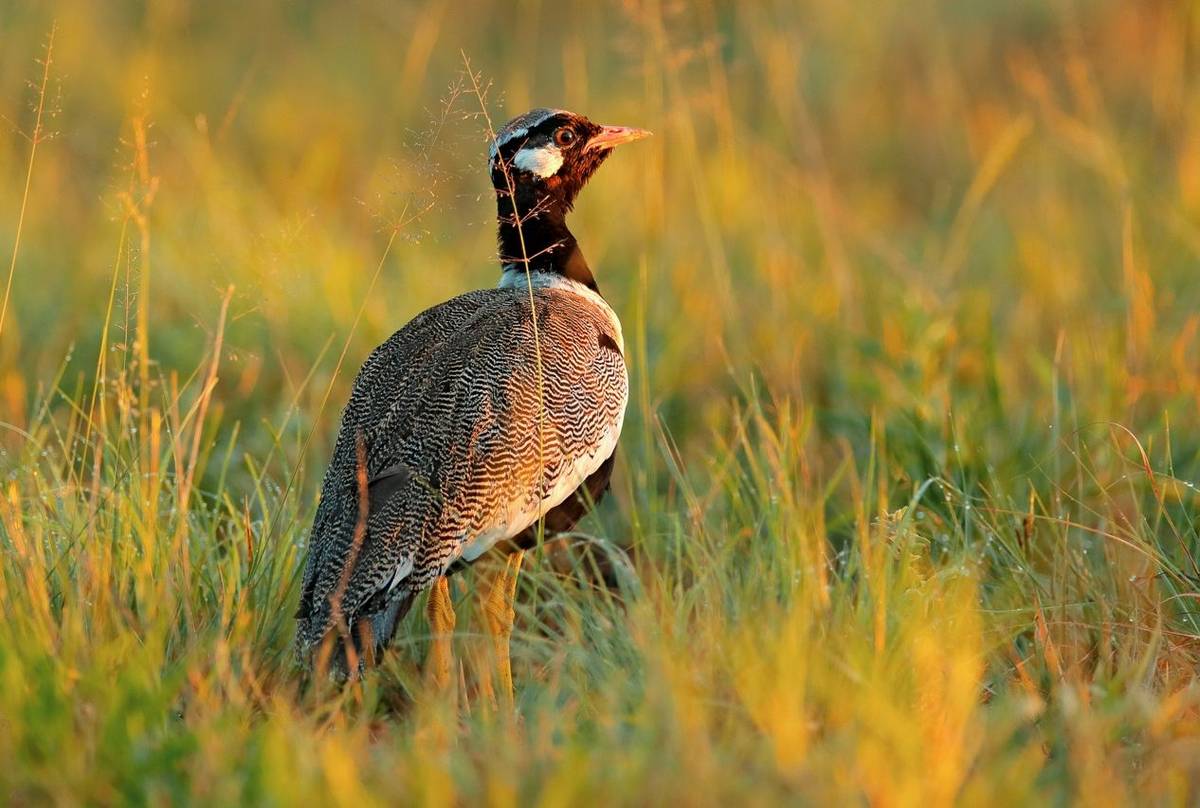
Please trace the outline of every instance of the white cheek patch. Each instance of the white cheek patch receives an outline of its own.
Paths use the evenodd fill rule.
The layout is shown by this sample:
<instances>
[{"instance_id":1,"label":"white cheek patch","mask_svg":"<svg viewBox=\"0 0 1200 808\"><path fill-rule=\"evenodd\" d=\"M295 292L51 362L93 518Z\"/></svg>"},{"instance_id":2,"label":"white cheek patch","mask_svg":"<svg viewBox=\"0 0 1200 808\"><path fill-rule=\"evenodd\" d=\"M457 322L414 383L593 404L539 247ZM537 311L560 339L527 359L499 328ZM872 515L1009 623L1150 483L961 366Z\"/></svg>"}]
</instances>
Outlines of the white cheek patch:
<instances>
[{"instance_id":1,"label":"white cheek patch","mask_svg":"<svg viewBox=\"0 0 1200 808\"><path fill-rule=\"evenodd\" d=\"M512 164L518 169L529 172L540 178L546 178L555 174L561 167L563 163L563 157L561 151L553 145L546 145L538 148L524 148L517 152L513 159Z\"/></svg>"}]
</instances>

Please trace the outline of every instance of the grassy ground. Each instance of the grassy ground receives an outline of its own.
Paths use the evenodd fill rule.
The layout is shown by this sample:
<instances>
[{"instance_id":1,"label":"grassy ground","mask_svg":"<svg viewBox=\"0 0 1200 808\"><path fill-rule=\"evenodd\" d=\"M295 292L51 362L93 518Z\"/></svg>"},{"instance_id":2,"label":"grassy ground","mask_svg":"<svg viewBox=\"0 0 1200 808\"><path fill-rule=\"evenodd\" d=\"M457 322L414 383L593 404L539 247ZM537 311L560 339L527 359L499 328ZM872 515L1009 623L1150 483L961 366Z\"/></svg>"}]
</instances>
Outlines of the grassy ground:
<instances>
[{"instance_id":1,"label":"grassy ground","mask_svg":"<svg viewBox=\"0 0 1200 808\"><path fill-rule=\"evenodd\" d=\"M0 3L0 282L12 279L0 330L0 795L8 803L660 803L870 802L884 806L1045 802L1192 804L1200 797L1200 593L1200 275L1200 24L1191 4L1106 2L836 3L387 3L57 3ZM592 542L631 550L623 603L532 556L521 581L514 648L519 722L488 708L474 573L458 580L460 704L431 693L419 671L429 635L416 608L382 670L345 693L302 691L289 648L306 532L342 400L366 352L424 307L496 280L480 99L461 93L465 58L494 84L484 103L498 119L546 103L657 132L610 161L583 196L573 226L625 328L633 390L612 496L581 528Z\"/></svg>"}]
</instances>

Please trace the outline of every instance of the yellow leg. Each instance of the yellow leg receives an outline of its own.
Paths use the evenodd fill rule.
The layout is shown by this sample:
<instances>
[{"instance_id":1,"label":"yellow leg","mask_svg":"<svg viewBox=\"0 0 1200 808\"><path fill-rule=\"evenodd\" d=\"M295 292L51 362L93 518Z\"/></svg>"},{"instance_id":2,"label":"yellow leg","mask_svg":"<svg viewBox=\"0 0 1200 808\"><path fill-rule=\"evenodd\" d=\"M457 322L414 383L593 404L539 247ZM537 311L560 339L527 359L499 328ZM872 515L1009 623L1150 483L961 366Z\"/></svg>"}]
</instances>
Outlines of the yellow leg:
<instances>
[{"instance_id":1,"label":"yellow leg","mask_svg":"<svg viewBox=\"0 0 1200 808\"><path fill-rule=\"evenodd\" d=\"M508 556L502 569L497 572L483 604L487 627L492 640L494 656L498 678L498 688L503 708L512 713L514 701L510 655L510 642L515 616L513 604L517 582L524 553L518 550Z\"/></svg>"},{"instance_id":2,"label":"yellow leg","mask_svg":"<svg viewBox=\"0 0 1200 808\"><path fill-rule=\"evenodd\" d=\"M432 642L427 665L427 675L439 690L448 690L453 680L452 671L453 665L452 634L456 624L456 619L446 577L441 577L435 583L430 591L427 607L427 614L432 634Z\"/></svg>"}]
</instances>

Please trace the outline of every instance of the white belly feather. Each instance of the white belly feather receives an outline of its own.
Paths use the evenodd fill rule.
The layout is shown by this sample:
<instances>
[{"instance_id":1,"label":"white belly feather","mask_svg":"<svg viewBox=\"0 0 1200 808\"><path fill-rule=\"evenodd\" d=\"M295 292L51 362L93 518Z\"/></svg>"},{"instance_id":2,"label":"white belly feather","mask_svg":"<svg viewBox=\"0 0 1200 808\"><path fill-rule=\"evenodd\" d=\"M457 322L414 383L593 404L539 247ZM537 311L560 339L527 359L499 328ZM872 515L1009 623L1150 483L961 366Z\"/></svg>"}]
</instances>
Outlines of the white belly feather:
<instances>
[{"instance_id":1,"label":"white belly feather","mask_svg":"<svg viewBox=\"0 0 1200 808\"><path fill-rule=\"evenodd\" d=\"M558 476L540 502L535 503L531 497L510 503L506 513L500 522L468 539L452 557L451 562L459 556L469 562L473 562L501 541L515 537L528 527L534 524L551 510L561 504L611 457L616 447L622 428L626 401L622 403L618 417L604 432L602 438L591 451L574 458Z\"/></svg>"}]
</instances>

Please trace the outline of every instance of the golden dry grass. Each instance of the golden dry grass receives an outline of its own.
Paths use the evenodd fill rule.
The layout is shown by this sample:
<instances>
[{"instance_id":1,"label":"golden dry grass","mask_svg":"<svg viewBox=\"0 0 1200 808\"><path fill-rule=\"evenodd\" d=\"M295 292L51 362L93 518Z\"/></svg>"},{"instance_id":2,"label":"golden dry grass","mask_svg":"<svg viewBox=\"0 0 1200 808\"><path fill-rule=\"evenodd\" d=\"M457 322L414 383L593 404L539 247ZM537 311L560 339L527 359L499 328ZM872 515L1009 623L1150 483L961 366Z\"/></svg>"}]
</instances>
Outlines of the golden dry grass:
<instances>
[{"instance_id":1,"label":"golden dry grass","mask_svg":"<svg viewBox=\"0 0 1200 808\"><path fill-rule=\"evenodd\" d=\"M1200 771L1197 592L1200 373L1200 23L1190 4L1101 2L840 2L410 3L55 3L0 5L0 254L12 259L0 338L0 793L6 803L595 803L864 802L886 805L1195 802ZM572 225L625 327L633 390L612 497L581 528L599 546L630 548L623 601L531 557L522 578L514 650L519 722L497 714L476 688L486 670L473 574L456 583L464 689L457 707L429 690L419 671L429 635L415 608L383 668L346 692L302 692L290 649L299 565L340 403L365 353L422 308L496 279L484 125L463 88L463 53L492 83L487 107L495 119L547 104L654 130L656 137L611 159L584 194Z\"/></svg>"}]
</instances>

